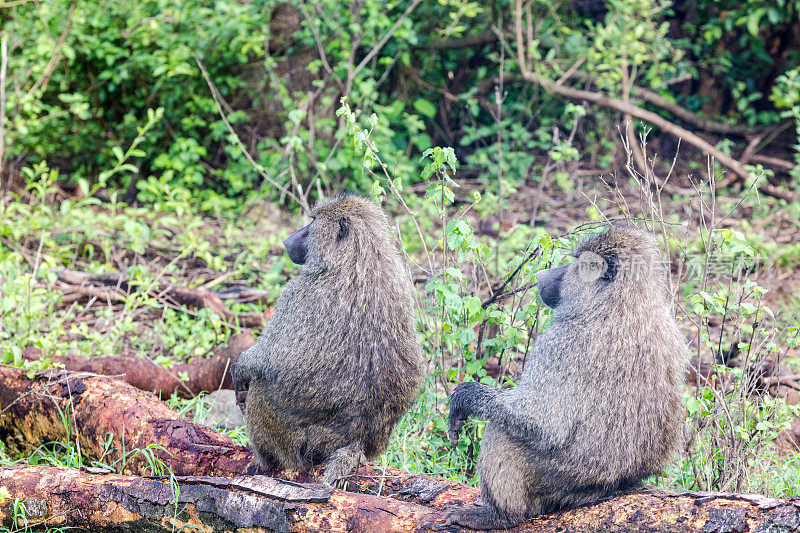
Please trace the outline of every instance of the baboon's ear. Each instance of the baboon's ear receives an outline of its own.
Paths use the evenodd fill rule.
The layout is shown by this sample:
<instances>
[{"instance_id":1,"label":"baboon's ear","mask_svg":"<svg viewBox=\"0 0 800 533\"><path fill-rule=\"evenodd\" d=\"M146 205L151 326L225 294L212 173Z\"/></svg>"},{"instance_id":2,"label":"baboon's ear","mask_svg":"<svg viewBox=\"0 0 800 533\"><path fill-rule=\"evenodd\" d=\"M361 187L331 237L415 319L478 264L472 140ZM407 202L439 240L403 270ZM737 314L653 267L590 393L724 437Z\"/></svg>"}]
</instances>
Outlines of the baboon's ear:
<instances>
[{"instance_id":1,"label":"baboon's ear","mask_svg":"<svg viewBox=\"0 0 800 533\"><path fill-rule=\"evenodd\" d=\"M342 217L339 221L339 230L337 236L337 242L338 242L345 238L349 233L349 223L346 217Z\"/></svg>"},{"instance_id":2,"label":"baboon's ear","mask_svg":"<svg viewBox=\"0 0 800 533\"><path fill-rule=\"evenodd\" d=\"M612 282L616 279L618 271L618 255L612 252L605 256L604 260L606 264L606 270L600 278L601 281L608 282Z\"/></svg>"}]
</instances>

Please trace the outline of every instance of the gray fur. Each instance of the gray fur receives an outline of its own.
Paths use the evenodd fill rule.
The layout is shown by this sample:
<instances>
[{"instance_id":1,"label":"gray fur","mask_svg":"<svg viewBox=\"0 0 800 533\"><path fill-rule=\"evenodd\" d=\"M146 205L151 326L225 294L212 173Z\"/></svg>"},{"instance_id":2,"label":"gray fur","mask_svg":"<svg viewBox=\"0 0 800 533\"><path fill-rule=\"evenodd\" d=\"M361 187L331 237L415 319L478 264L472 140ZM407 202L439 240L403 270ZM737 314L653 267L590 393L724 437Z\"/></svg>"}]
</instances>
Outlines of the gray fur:
<instances>
[{"instance_id":1,"label":"gray fur","mask_svg":"<svg viewBox=\"0 0 800 533\"><path fill-rule=\"evenodd\" d=\"M372 458L384 451L397 421L412 404L423 381L426 363L417 335L412 286L404 261L395 247L385 215L375 203L350 194L318 205L310 214L314 218L305 241L307 252L303 270L286 285L272 316L255 345L238 358L231 370L235 386L245 404L245 416L253 449L264 467L303 470L326 462L325 482L334 483L347 476L364 456Z\"/></svg>"},{"instance_id":2,"label":"gray fur","mask_svg":"<svg viewBox=\"0 0 800 533\"><path fill-rule=\"evenodd\" d=\"M470 509L455 508L449 511L448 523L478 529L508 528L538 514L588 504L661 471L680 446L685 416L681 394L688 353L685 337L680 333L673 315L666 273L659 248L652 235L632 228L613 228L586 240L573 252L577 259L564 270L558 303L553 311L551 325L536 341L516 388L502 391L475 383L459 384L450 401L450 439L457 441L460 426L469 416L488 419L478 463L484 505ZM616 279L609 281L592 274L591 258L612 258L617 255Z\"/></svg>"}]
</instances>

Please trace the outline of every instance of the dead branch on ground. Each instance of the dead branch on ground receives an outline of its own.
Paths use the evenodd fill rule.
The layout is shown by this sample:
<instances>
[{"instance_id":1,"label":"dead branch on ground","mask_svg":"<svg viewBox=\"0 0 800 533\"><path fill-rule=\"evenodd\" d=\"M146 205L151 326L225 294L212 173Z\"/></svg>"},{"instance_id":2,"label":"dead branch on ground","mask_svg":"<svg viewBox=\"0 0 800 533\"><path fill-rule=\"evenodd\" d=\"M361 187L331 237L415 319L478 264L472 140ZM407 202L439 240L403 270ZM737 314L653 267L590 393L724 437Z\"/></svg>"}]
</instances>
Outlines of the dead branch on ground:
<instances>
[{"instance_id":1,"label":"dead branch on ground","mask_svg":"<svg viewBox=\"0 0 800 533\"><path fill-rule=\"evenodd\" d=\"M95 298L103 302L124 302L132 289L125 277L118 273L92 274L71 270L57 270L53 272L59 277L55 287L65 294L62 303L68 303ZM263 313L233 313L219 296L205 287L190 288L177 286L164 282L150 293L165 305L184 305L191 308L201 309L206 308L214 312L222 318L230 322L238 321L241 326L247 328L256 328L264 326L272 313L271 309Z\"/></svg>"},{"instance_id":2,"label":"dead branch on ground","mask_svg":"<svg viewBox=\"0 0 800 533\"><path fill-rule=\"evenodd\" d=\"M256 342L250 333L232 334L227 346L221 348L208 358L195 358L189 363L177 364L168 369L148 359L132 356L117 356L88 358L74 355L58 356L48 356L52 361L73 372L84 372L115 377L143 391L149 391L163 398L169 397L176 392L180 397L189 398L203 392L209 392L219 389L232 389L232 382L228 370L238 356ZM23 359L34 360L41 358L43 354L38 348L27 349L23 354Z\"/></svg>"}]
</instances>

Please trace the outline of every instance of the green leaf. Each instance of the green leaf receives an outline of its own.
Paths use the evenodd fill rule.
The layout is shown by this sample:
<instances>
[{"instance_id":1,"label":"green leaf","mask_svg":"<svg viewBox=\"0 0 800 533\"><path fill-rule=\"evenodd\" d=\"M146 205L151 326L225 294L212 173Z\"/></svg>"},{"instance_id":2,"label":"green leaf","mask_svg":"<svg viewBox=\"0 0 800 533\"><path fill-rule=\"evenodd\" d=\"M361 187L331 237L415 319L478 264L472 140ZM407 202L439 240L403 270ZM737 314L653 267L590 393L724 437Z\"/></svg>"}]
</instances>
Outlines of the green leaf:
<instances>
[{"instance_id":1,"label":"green leaf","mask_svg":"<svg viewBox=\"0 0 800 533\"><path fill-rule=\"evenodd\" d=\"M462 301L462 306L471 320L482 312L482 303L480 299L474 296L467 296Z\"/></svg>"},{"instance_id":2,"label":"green leaf","mask_svg":"<svg viewBox=\"0 0 800 533\"><path fill-rule=\"evenodd\" d=\"M436 107L431 103L424 99L420 98L415 101L413 105L416 110L421 114L431 119L435 116L436 112Z\"/></svg>"}]
</instances>

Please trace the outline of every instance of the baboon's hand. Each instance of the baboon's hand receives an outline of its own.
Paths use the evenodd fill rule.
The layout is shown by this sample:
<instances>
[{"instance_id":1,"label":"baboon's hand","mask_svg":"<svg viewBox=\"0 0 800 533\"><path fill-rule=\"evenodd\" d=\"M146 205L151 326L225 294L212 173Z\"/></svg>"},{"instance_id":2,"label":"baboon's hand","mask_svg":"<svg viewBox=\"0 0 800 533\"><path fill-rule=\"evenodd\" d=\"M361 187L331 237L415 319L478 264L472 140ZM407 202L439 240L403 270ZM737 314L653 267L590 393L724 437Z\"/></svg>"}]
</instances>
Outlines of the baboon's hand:
<instances>
[{"instance_id":1,"label":"baboon's hand","mask_svg":"<svg viewBox=\"0 0 800 533\"><path fill-rule=\"evenodd\" d=\"M233 383L235 394L237 404L242 412L245 413L246 407L247 392L248 392L250 381L249 377L245 376L241 366L236 364L235 362L230 371Z\"/></svg>"},{"instance_id":2,"label":"baboon's hand","mask_svg":"<svg viewBox=\"0 0 800 533\"><path fill-rule=\"evenodd\" d=\"M450 404L448 426L448 435L452 446L456 446L458 442L460 430L464 423L473 413L473 401L480 386L477 382L460 383L454 391L450 399Z\"/></svg>"},{"instance_id":3,"label":"baboon's hand","mask_svg":"<svg viewBox=\"0 0 800 533\"><path fill-rule=\"evenodd\" d=\"M246 406L247 394L248 390L247 388L241 389L236 388L235 391L235 396L237 404L243 414L246 412Z\"/></svg>"}]
</instances>

